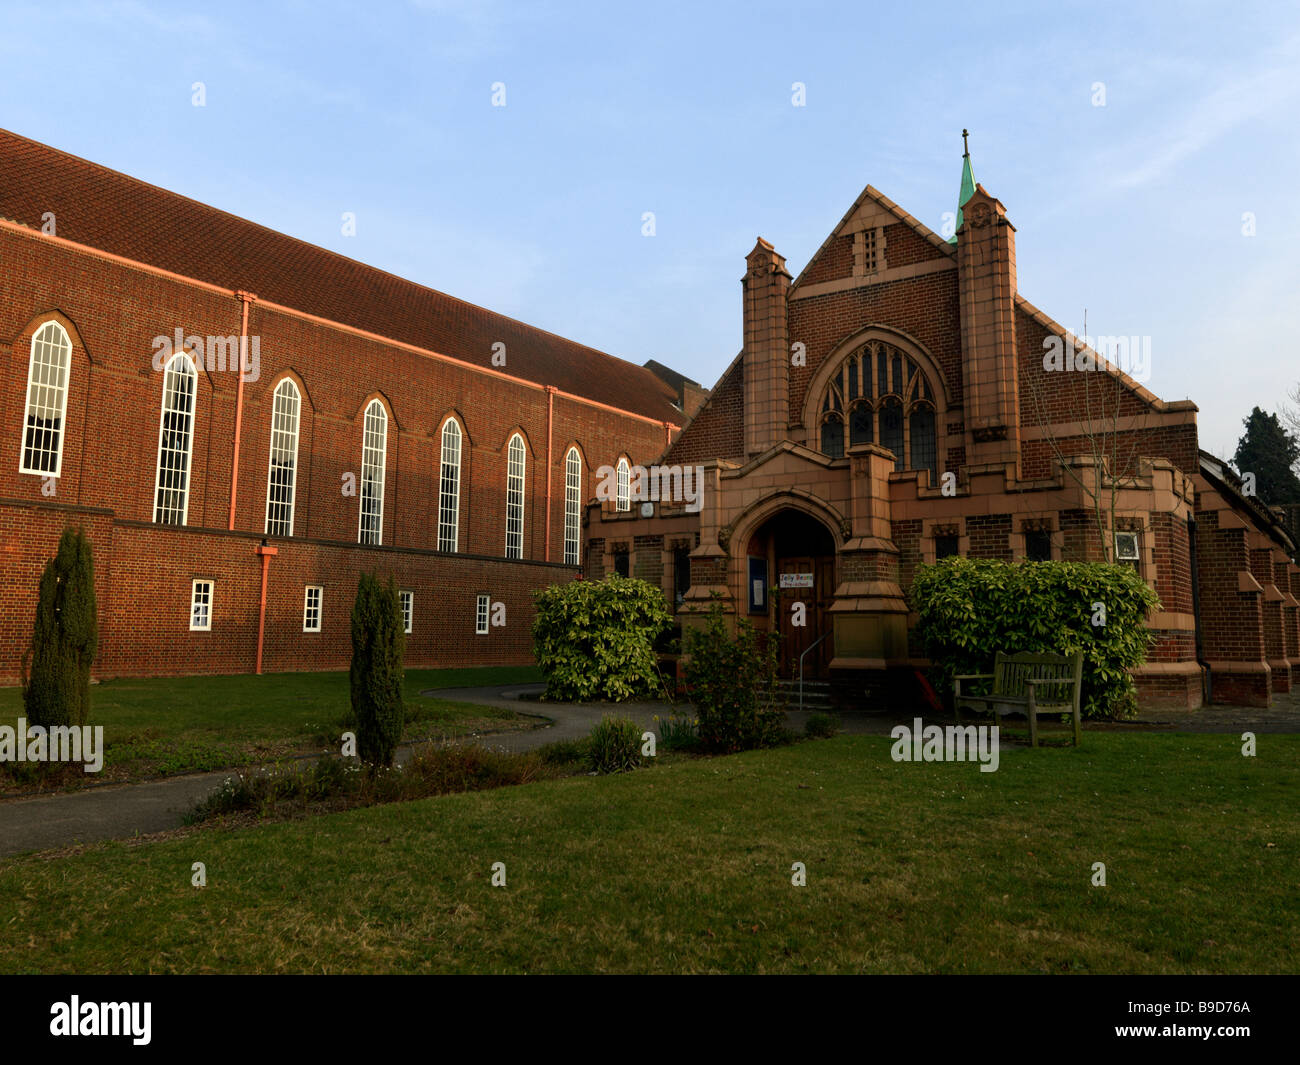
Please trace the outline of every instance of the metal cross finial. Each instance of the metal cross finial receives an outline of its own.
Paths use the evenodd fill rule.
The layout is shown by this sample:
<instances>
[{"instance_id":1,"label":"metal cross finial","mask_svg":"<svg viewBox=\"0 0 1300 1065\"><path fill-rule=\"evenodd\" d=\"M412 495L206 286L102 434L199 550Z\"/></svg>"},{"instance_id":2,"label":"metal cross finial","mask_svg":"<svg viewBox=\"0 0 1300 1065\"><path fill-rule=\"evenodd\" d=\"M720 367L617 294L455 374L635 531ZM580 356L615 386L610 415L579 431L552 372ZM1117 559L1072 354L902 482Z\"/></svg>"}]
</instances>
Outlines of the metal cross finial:
<instances>
[{"instance_id":1,"label":"metal cross finial","mask_svg":"<svg viewBox=\"0 0 1300 1065\"><path fill-rule=\"evenodd\" d=\"M967 142L968 130L963 129L962 133L963 141L964 157L969 155L969 151Z\"/></svg>"}]
</instances>

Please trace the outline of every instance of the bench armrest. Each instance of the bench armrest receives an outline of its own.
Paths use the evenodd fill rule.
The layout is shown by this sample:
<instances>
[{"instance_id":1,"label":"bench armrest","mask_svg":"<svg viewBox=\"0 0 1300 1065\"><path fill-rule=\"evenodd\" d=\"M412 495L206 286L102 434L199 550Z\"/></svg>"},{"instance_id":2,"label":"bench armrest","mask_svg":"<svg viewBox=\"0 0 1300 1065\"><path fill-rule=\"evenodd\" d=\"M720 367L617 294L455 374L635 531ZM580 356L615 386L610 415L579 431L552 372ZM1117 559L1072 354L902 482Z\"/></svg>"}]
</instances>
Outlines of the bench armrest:
<instances>
[{"instance_id":1,"label":"bench armrest","mask_svg":"<svg viewBox=\"0 0 1300 1065\"><path fill-rule=\"evenodd\" d=\"M990 679L994 678L995 674L970 674L968 675L954 675L954 681L980 679Z\"/></svg>"}]
</instances>

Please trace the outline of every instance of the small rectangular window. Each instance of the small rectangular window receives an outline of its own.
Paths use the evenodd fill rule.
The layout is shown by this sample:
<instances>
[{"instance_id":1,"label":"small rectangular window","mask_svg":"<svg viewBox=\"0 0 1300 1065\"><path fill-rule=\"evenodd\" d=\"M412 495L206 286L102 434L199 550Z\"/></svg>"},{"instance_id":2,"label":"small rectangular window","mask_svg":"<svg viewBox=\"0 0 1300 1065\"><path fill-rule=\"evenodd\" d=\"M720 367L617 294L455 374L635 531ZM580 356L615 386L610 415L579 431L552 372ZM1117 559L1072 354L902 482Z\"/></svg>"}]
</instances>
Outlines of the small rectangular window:
<instances>
[{"instance_id":1,"label":"small rectangular window","mask_svg":"<svg viewBox=\"0 0 1300 1065\"><path fill-rule=\"evenodd\" d=\"M482 635L488 634L489 628L489 596L482 594L477 596L476 623L476 634Z\"/></svg>"},{"instance_id":2,"label":"small rectangular window","mask_svg":"<svg viewBox=\"0 0 1300 1065\"><path fill-rule=\"evenodd\" d=\"M404 590L399 593L402 611L404 628L404 633L409 634L412 632L413 613L413 592Z\"/></svg>"},{"instance_id":3,"label":"small rectangular window","mask_svg":"<svg viewBox=\"0 0 1300 1065\"><path fill-rule=\"evenodd\" d=\"M305 597L303 627L303 632L320 632L323 595L323 588L319 586L307 586L305 590Z\"/></svg>"},{"instance_id":4,"label":"small rectangular window","mask_svg":"<svg viewBox=\"0 0 1300 1065\"><path fill-rule=\"evenodd\" d=\"M211 620L213 593L213 582L209 580L194 580L192 586L192 599L190 621L190 630L211 630Z\"/></svg>"},{"instance_id":5,"label":"small rectangular window","mask_svg":"<svg viewBox=\"0 0 1300 1065\"><path fill-rule=\"evenodd\" d=\"M936 560L959 555L959 536L951 535L940 535L935 537L935 552Z\"/></svg>"},{"instance_id":6,"label":"small rectangular window","mask_svg":"<svg viewBox=\"0 0 1300 1065\"><path fill-rule=\"evenodd\" d=\"M1126 565L1140 572L1140 541L1137 532L1116 532L1115 537L1115 562Z\"/></svg>"},{"instance_id":7,"label":"small rectangular window","mask_svg":"<svg viewBox=\"0 0 1300 1065\"><path fill-rule=\"evenodd\" d=\"M1027 559L1033 561L1051 561L1052 557L1050 532L1043 530L1029 531L1025 533L1025 554Z\"/></svg>"}]
</instances>

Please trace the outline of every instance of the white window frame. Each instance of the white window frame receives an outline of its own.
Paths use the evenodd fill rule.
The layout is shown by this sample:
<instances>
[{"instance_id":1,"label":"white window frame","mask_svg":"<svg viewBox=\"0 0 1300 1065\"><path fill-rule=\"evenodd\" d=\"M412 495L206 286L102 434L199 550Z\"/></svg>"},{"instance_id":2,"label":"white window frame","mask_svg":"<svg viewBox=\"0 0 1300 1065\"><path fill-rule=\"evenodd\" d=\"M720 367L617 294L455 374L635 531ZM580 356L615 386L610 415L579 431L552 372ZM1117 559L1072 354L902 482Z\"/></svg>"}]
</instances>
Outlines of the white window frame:
<instances>
[{"instance_id":1,"label":"white window frame","mask_svg":"<svg viewBox=\"0 0 1300 1065\"><path fill-rule=\"evenodd\" d=\"M476 635L485 635L489 633L490 595L484 594L478 594L476 604Z\"/></svg>"},{"instance_id":2,"label":"white window frame","mask_svg":"<svg viewBox=\"0 0 1300 1065\"><path fill-rule=\"evenodd\" d=\"M199 375L193 362L186 353L175 353L164 368L154 500L154 523L186 526L188 518L188 506L192 477L193 444L197 419L197 407ZM185 434L184 462L181 477L183 488L163 487L163 455L169 452L176 453L174 449L165 447L167 440L168 393L180 391L168 387L174 375L181 376L192 384L191 402ZM164 512L159 499L164 491L181 494L180 522L165 521L161 516ZM174 513L177 507L167 507L165 513Z\"/></svg>"},{"instance_id":3,"label":"white window frame","mask_svg":"<svg viewBox=\"0 0 1300 1065\"><path fill-rule=\"evenodd\" d=\"M565 465L564 536L564 565L579 566L581 559L581 540L580 531L582 476L581 457L576 447L571 447L566 455Z\"/></svg>"},{"instance_id":4,"label":"white window frame","mask_svg":"<svg viewBox=\"0 0 1300 1065\"><path fill-rule=\"evenodd\" d=\"M321 632L323 617L323 586L315 585L305 585L304 602L303 632ZM313 609L312 598L312 592L316 592L316 600L314 608L315 614L315 625L310 624Z\"/></svg>"},{"instance_id":5,"label":"white window frame","mask_svg":"<svg viewBox=\"0 0 1300 1065\"><path fill-rule=\"evenodd\" d=\"M505 557L509 559L523 559L526 470L526 448L521 434L515 433L510 439L507 451L506 535Z\"/></svg>"},{"instance_id":6,"label":"white window frame","mask_svg":"<svg viewBox=\"0 0 1300 1065\"><path fill-rule=\"evenodd\" d=\"M458 549L459 501L462 445L464 434L456 418L449 418L443 425L441 439L439 486L438 550L456 553Z\"/></svg>"},{"instance_id":7,"label":"white window frame","mask_svg":"<svg viewBox=\"0 0 1300 1065\"><path fill-rule=\"evenodd\" d=\"M1131 566L1135 569L1140 569L1141 563L1141 538L1139 532L1131 530L1120 530L1115 532L1114 557L1115 562ZM1129 538L1132 537L1133 549L1133 555L1121 555L1120 546L1121 538Z\"/></svg>"},{"instance_id":8,"label":"white window frame","mask_svg":"<svg viewBox=\"0 0 1300 1065\"><path fill-rule=\"evenodd\" d=\"M31 338L24 424L20 444L20 473L57 478L61 477L61 466L66 426L67 395L70 384L72 344L66 330L56 320L46 320L33 331ZM34 413L54 413L56 402L58 411L56 441L52 449L41 447L33 448L34 458L53 450L54 458L54 470L35 469L28 465L28 439ZM57 366L43 358L40 366L48 372L42 375L47 378L50 370L56 373L55 384L37 380L37 354L48 355L56 337L61 339L58 346L61 350L60 362ZM37 404L37 398L46 399L49 391L54 391L54 403L44 402ZM51 337L42 339L47 332L51 330ZM33 442L38 434L32 431Z\"/></svg>"},{"instance_id":9,"label":"white window frame","mask_svg":"<svg viewBox=\"0 0 1300 1065\"><path fill-rule=\"evenodd\" d=\"M383 546L383 523L388 415L383 403L376 398L367 405L363 419L363 438L361 478L359 497L358 543L368 546ZM365 528L367 484L372 486L371 495L378 500L375 514L377 525L372 539L365 539Z\"/></svg>"},{"instance_id":10,"label":"white window frame","mask_svg":"<svg viewBox=\"0 0 1300 1065\"><path fill-rule=\"evenodd\" d=\"M414 592L409 590L399 590L399 599L403 616L404 633L409 635L413 632Z\"/></svg>"},{"instance_id":11,"label":"white window frame","mask_svg":"<svg viewBox=\"0 0 1300 1065\"><path fill-rule=\"evenodd\" d=\"M192 584L189 629L193 631L211 631L215 588L215 581L211 579L193 579ZM200 586L206 587L206 597L204 601L200 601ZM199 607L203 607L202 624L199 620Z\"/></svg>"},{"instance_id":12,"label":"white window frame","mask_svg":"<svg viewBox=\"0 0 1300 1065\"><path fill-rule=\"evenodd\" d=\"M630 511L630 464L626 458L619 458L616 469L617 473L616 488L616 511L621 512Z\"/></svg>"},{"instance_id":13,"label":"white window frame","mask_svg":"<svg viewBox=\"0 0 1300 1065\"><path fill-rule=\"evenodd\" d=\"M264 530L266 535L293 536L295 512L301 404L301 394L292 378L286 378L278 383L273 393L268 462L266 519ZM272 531L272 480L277 452L291 454L286 500L276 500L276 505L287 506L288 518L288 531ZM282 410L282 398L287 409Z\"/></svg>"}]
</instances>

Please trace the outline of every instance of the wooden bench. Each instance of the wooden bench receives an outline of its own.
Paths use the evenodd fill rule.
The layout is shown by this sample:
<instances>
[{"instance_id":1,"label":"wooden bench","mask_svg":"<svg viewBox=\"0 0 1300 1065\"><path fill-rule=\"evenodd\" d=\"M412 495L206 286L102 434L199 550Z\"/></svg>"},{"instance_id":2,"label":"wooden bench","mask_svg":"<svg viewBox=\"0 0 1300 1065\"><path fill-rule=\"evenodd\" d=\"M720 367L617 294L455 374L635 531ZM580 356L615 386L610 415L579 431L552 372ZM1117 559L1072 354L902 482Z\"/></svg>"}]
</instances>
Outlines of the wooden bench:
<instances>
[{"instance_id":1,"label":"wooden bench","mask_svg":"<svg viewBox=\"0 0 1300 1065\"><path fill-rule=\"evenodd\" d=\"M1021 653L1011 655L997 652L993 674L955 675L955 715L960 724L962 707L983 712L992 711L999 726L1003 712L1023 713L1027 715L1032 746L1038 746L1037 715L1044 713L1071 713L1073 718L1074 745L1079 746L1081 730L1080 696L1083 652L1078 650L1073 656ZM988 695L974 695L962 688L974 681L992 679L992 689Z\"/></svg>"}]
</instances>

